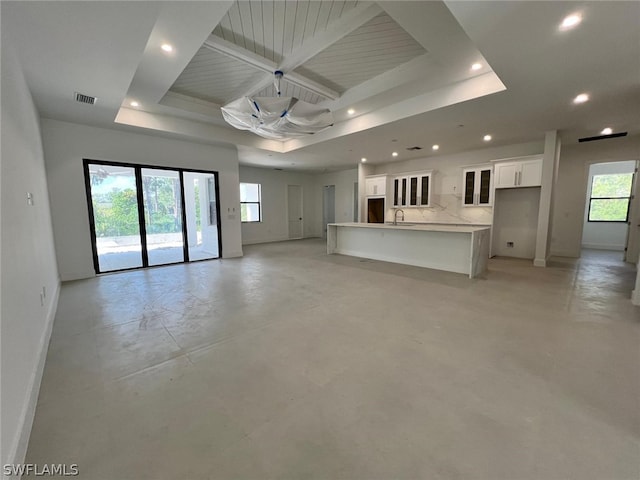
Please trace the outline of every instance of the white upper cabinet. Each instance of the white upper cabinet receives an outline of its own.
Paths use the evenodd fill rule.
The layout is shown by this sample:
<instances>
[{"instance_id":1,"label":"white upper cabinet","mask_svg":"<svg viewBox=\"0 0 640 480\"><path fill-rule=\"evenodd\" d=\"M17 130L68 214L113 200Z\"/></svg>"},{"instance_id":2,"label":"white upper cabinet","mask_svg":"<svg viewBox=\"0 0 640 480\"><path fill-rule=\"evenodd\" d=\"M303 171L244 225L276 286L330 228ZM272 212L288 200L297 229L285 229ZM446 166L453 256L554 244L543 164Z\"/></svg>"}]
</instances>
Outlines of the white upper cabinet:
<instances>
[{"instance_id":1,"label":"white upper cabinet","mask_svg":"<svg viewBox=\"0 0 640 480\"><path fill-rule=\"evenodd\" d=\"M463 188L464 192L462 201L464 206L491 206L493 198L492 191L492 171L493 169L491 165L484 165L482 166L465 168L463 171Z\"/></svg>"},{"instance_id":2,"label":"white upper cabinet","mask_svg":"<svg viewBox=\"0 0 640 480\"><path fill-rule=\"evenodd\" d=\"M518 160L500 161L495 163L494 176L494 182L495 188L511 188L540 186L542 177L542 157L537 156L535 157L529 157L525 160Z\"/></svg>"},{"instance_id":3,"label":"white upper cabinet","mask_svg":"<svg viewBox=\"0 0 640 480\"><path fill-rule=\"evenodd\" d=\"M392 203L394 207L429 207L431 203L431 183L432 171L424 171L422 172L415 172L394 176L391 183L392 195Z\"/></svg>"},{"instance_id":4,"label":"white upper cabinet","mask_svg":"<svg viewBox=\"0 0 640 480\"><path fill-rule=\"evenodd\" d=\"M365 178L365 190L366 196L386 196L386 191L387 175L376 175L374 176L369 176Z\"/></svg>"}]
</instances>

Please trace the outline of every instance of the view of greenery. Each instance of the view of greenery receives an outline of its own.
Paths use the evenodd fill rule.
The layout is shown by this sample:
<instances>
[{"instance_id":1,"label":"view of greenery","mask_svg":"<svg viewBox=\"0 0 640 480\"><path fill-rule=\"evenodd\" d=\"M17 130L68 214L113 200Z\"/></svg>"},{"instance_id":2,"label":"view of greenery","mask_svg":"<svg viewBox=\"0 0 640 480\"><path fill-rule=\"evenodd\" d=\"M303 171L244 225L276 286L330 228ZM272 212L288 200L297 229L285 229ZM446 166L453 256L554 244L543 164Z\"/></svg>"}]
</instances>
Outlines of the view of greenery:
<instances>
[{"instance_id":1,"label":"view of greenery","mask_svg":"<svg viewBox=\"0 0 640 480\"><path fill-rule=\"evenodd\" d=\"M633 174L630 173L626 174L617 174L595 175L593 177L588 221L610 221L625 222L627 218Z\"/></svg>"},{"instance_id":2,"label":"view of greenery","mask_svg":"<svg viewBox=\"0 0 640 480\"><path fill-rule=\"evenodd\" d=\"M178 233L182 231L181 207L179 201L179 180L175 178L143 176L143 191L145 219L148 233ZM100 237L134 235L139 234L137 198L135 190L128 188L123 189L113 188L109 193L92 194L96 235ZM101 176L91 175L91 185L98 185L104 180Z\"/></svg>"}]
</instances>

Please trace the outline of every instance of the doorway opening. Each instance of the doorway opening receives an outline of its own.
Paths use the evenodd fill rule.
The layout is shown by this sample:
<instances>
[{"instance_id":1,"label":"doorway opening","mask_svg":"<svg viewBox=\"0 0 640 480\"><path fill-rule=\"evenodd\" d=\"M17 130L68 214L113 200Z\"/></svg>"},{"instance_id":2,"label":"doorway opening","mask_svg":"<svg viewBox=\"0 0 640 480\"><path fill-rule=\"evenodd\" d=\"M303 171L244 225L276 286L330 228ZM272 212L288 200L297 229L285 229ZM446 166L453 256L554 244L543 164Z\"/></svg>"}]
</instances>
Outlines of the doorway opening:
<instances>
[{"instance_id":1,"label":"doorway opening","mask_svg":"<svg viewBox=\"0 0 640 480\"><path fill-rule=\"evenodd\" d=\"M623 259L628 246L629 236L629 221L631 217L632 195L636 165L636 161L623 161L592 164L589 169L581 248L585 250L608 250Z\"/></svg>"},{"instance_id":2,"label":"doorway opening","mask_svg":"<svg viewBox=\"0 0 640 480\"><path fill-rule=\"evenodd\" d=\"M95 270L97 274L153 266L218 258L220 254L220 227L219 223L217 173L211 172L99 161L84 159L84 168Z\"/></svg>"},{"instance_id":3,"label":"doorway opening","mask_svg":"<svg viewBox=\"0 0 640 480\"><path fill-rule=\"evenodd\" d=\"M323 238L326 239L327 237L327 225L331 223L335 223L335 185L328 185L323 187Z\"/></svg>"}]
</instances>

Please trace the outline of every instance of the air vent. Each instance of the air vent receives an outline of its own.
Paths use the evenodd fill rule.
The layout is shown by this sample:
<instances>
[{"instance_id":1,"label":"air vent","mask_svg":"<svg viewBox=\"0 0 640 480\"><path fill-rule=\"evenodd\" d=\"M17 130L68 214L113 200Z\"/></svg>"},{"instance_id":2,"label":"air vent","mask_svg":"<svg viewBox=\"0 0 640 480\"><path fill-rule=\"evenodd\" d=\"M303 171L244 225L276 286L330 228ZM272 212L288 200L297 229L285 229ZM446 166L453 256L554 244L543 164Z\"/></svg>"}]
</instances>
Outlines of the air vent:
<instances>
[{"instance_id":1,"label":"air vent","mask_svg":"<svg viewBox=\"0 0 640 480\"><path fill-rule=\"evenodd\" d=\"M406 150L411 151L415 151L422 150L422 147L418 146L415 146L411 147L407 147Z\"/></svg>"},{"instance_id":2,"label":"air vent","mask_svg":"<svg viewBox=\"0 0 640 480\"><path fill-rule=\"evenodd\" d=\"M580 138L578 141L581 142L585 142L594 141L612 138L622 137L627 136L628 132L621 132L619 133L615 133L607 135L604 135L589 137Z\"/></svg>"},{"instance_id":3,"label":"air vent","mask_svg":"<svg viewBox=\"0 0 640 480\"><path fill-rule=\"evenodd\" d=\"M98 98L94 97L75 92L75 100L78 102L86 104L93 105L96 103L97 99Z\"/></svg>"}]
</instances>

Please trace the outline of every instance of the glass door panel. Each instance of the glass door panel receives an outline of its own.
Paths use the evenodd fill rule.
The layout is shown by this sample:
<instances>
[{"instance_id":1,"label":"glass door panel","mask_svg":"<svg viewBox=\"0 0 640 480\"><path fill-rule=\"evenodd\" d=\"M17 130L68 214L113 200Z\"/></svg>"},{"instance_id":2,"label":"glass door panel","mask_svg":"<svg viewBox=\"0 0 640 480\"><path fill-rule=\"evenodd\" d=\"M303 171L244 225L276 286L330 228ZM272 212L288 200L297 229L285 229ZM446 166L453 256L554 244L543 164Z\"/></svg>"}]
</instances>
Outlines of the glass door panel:
<instances>
[{"instance_id":1,"label":"glass door panel","mask_svg":"<svg viewBox=\"0 0 640 480\"><path fill-rule=\"evenodd\" d=\"M416 177L411 177L410 180L410 199L409 204L413 206L417 205L417 200L418 182L418 178Z\"/></svg>"},{"instance_id":2,"label":"glass door panel","mask_svg":"<svg viewBox=\"0 0 640 480\"><path fill-rule=\"evenodd\" d=\"M475 193L475 175L476 175L475 171L467 171L465 174L465 182L464 189L465 187L464 196L464 205L473 205L475 201L474 197Z\"/></svg>"},{"instance_id":3,"label":"glass door panel","mask_svg":"<svg viewBox=\"0 0 640 480\"><path fill-rule=\"evenodd\" d=\"M139 219L139 210L136 183L135 169L131 167L91 163L87 163L89 184L95 240L95 253L97 257L97 273L101 273L139 267L143 266L142 255L142 246Z\"/></svg>"},{"instance_id":4,"label":"glass door panel","mask_svg":"<svg viewBox=\"0 0 640 480\"><path fill-rule=\"evenodd\" d=\"M480 170L480 183L479 204L490 204L490 188L491 170Z\"/></svg>"},{"instance_id":5,"label":"glass door panel","mask_svg":"<svg viewBox=\"0 0 640 480\"><path fill-rule=\"evenodd\" d=\"M421 180L421 205L429 205L429 186L430 176L423 176Z\"/></svg>"},{"instance_id":6,"label":"glass door panel","mask_svg":"<svg viewBox=\"0 0 640 480\"><path fill-rule=\"evenodd\" d=\"M187 240L189 261L219 258L219 234L216 183L215 175L207 172L183 172L184 184Z\"/></svg>"},{"instance_id":7,"label":"glass door panel","mask_svg":"<svg viewBox=\"0 0 640 480\"><path fill-rule=\"evenodd\" d=\"M142 183L148 262L149 266L184 262L184 246L180 179L178 171L150 168L141 168Z\"/></svg>"}]
</instances>

